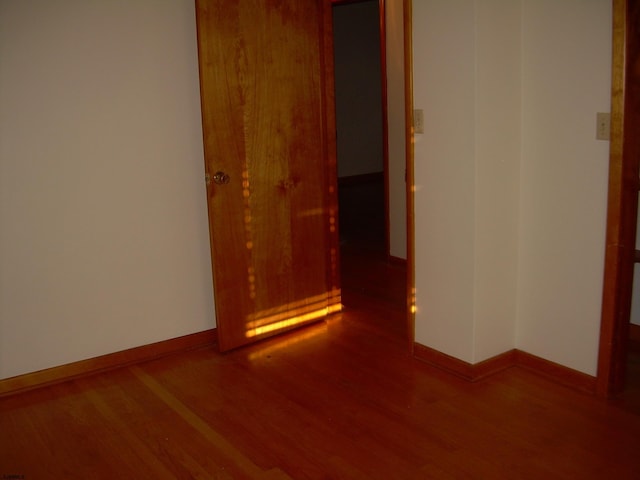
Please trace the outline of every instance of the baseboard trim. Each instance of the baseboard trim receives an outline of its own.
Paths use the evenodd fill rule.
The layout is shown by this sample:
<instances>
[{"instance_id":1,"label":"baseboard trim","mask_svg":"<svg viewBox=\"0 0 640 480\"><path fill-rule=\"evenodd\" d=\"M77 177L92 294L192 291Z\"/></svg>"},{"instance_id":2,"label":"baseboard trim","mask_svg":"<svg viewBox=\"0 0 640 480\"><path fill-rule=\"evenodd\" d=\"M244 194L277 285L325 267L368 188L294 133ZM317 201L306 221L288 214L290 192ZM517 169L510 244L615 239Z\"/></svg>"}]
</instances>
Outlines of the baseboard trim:
<instances>
[{"instance_id":1,"label":"baseboard trim","mask_svg":"<svg viewBox=\"0 0 640 480\"><path fill-rule=\"evenodd\" d=\"M466 380L473 382L478 381L499 372L515 366L516 350L511 350L476 364L471 364L433 349L420 344L416 343L414 347L414 354L415 358Z\"/></svg>"},{"instance_id":2,"label":"baseboard trim","mask_svg":"<svg viewBox=\"0 0 640 480\"><path fill-rule=\"evenodd\" d=\"M523 351L517 350L516 357L516 365L528 369L551 379L557 383L564 385L571 388L595 395L596 391L596 377L581 372Z\"/></svg>"},{"instance_id":3,"label":"baseboard trim","mask_svg":"<svg viewBox=\"0 0 640 480\"><path fill-rule=\"evenodd\" d=\"M406 268L407 262L407 260L403 258L391 255L389 255L388 259L390 264Z\"/></svg>"},{"instance_id":4,"label":"baseboard trim","mask_svg":"<svg viewBox=\"0 0 640 480\"><path fill-rule=\"evenodd\" d=\"M217 340L216 328L205 331L134 348L43 370L0 380L0 397L78 378L159 358L184 351L215 344ZM596 394L596 378L583 373L517 349L511 350L475 364L471 364L415 342L414 347L414 355L416 359L471 382L478 381L514 366L522 367L542 375L560 384L591 394Z\"/></svg>"},{"instance_id":5,"label":"baseboard trim","mask_svg":"<svg viewBox=\"0 0 640 480\"><path fill-rule=\"evenodd\" d=\"M596 388L596 378L572 369L520 350L514 349L503 353L476 364L471 364L415 342L414 349L414 357L419 360L464 379L473 382L478 381L512 367L519 367L528 369L546 377L559 384L591 394L595 394Z\"/></svg>"},{"instance_id":6,"label":"baseboard trim","mask_svg":"<svg viewBox=\"0 0 640 480\"><path fill-rule=\"evenodd\" d=\"M379 182L384 180L384 172L375 172L371 173L339 177L338 184L341 187L346 187L356 185L361 185L370 183Z\"/></svg>"},{"instance_id":7,"label":"baseboard trim","mask_svg":"<svg viewBox=\"0 0 640 480\"><path fill-rule=\"evenodd\" d=\"M78 378L159 358L184 351L215 344L217 340L216 328L205 331L175 338L96 357L26 374L0 380L0 397L9 395Z\"/></svg>"}]
</instances>

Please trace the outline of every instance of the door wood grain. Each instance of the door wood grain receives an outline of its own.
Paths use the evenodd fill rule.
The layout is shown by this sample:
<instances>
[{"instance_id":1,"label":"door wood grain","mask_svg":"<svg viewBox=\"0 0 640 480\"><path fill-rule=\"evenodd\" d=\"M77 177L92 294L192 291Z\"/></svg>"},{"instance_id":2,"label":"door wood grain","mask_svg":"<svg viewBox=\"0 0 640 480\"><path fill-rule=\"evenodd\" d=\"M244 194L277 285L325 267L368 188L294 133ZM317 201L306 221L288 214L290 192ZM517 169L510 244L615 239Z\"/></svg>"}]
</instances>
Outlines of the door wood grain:
<instances>
[{"instance_id":1,"label":"door wood grain","mask_svg":"<svg viewBox=\"0 0 640 480\"><path fill-rule=\"evenodd\" d=\"M220 349L228 350L321 318L340 308L335 157L335 128L332 99L333 75L327 75L331 62L328 54L330 5L325 1L273 0L197 0L196 4L205 159L205 170L212 180L218 171L228 175L228 183L210 182L207 189L216 312Z\"/></svg>"}]
</instances>

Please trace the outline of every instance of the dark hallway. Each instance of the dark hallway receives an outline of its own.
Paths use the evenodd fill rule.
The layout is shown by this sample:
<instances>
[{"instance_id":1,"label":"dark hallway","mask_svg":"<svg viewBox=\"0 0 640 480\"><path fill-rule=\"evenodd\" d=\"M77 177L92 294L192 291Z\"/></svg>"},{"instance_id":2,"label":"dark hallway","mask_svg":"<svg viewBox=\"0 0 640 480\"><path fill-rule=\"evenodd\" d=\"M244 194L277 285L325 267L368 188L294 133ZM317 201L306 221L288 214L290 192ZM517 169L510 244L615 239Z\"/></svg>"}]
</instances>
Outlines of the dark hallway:
<instances>
[{"instance_id":1,"label":"dark hallway","mask_svg":"<svg viewBox=\"0 0 640 480\"><path fill-rule=\"evenodd\" d=\"M358 307L364 302L372 302L376 309L390 310L390 314L385 318L394 319L386 326L393 332L404 337L407 335L406 324L406 265L389 261L386 248L386 233L383 174L367 176L367 180L355 183L343 182L339 188L340 213L341 273L343 296L343 303L347 309L353 306Z\"/></svg>"}]
</instances>

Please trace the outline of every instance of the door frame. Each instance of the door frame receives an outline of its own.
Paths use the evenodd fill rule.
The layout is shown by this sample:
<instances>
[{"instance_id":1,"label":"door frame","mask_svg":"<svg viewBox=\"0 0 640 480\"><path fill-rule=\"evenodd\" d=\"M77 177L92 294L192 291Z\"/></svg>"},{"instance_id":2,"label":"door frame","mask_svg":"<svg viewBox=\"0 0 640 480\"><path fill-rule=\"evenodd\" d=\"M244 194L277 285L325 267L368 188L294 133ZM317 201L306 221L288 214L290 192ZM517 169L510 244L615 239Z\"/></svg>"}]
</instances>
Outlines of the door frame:
<instances>
[{"instance_id":1,"label":"door frame","mask_svg":"<svg viewBox=\"0 0 640 480\"><path fill-rule=\"evenodd\" d=\"M413 24L412 13L412 0L403 0L404 61L405 77L405 128L406 200L407 258L406 272L407 296L406 302L407 310L407 339L409 343L408 347L410 354L414 356L415 340L415 323L416 301L415 274L415 204L414 200L415 184L413 114L413 55L412 28Z\"/></svg>"},{"instance_id":2,"label":"door frame","mask_svg":"<svg viewBox=\"0 0 640 480\"><path fill-rule=\"evenodd\" d=\"M405 152L406 237L407 254L406 267L406 278L407 332L408 350L413 355L415 340L415 312L416 308L415 287L415 249L414 234L415 230L414 221L414 171L413 102L413 78L412 15L412 0L402 0L403 16L404 72ZM388 112L386 42L386 0L379 0L380 24L381 83L382 91L383 137L383 156L385 191L385 221L386 251L388 260L394 260L390 253L390 222L389 199L389 163L388 140ZM332 6L337 5L362 2L368 0L329 0Z\"/></svg>"},{"instance_id":3,"label":"door frame","mask_svg":"<svg viewBox=\"0 0 640 480\"><path fill-rule=\"evenodd\" d=\"M636 19L640 16L640 0L613 0L611 134L610 153L608 204L605 259L600 337L597 375L596 380L596 394L601 397L608 397L624 389L634 269L639 180L638 175L638 156L640 152L640 141L634 138L633 132L640 128L640 114L637 107L640 96L638 68L628 68L630 61L630 50L637 60L640 46L637 36L638 32L629 31L629 5L633 3Z\"/></svg>"}]
</instances>

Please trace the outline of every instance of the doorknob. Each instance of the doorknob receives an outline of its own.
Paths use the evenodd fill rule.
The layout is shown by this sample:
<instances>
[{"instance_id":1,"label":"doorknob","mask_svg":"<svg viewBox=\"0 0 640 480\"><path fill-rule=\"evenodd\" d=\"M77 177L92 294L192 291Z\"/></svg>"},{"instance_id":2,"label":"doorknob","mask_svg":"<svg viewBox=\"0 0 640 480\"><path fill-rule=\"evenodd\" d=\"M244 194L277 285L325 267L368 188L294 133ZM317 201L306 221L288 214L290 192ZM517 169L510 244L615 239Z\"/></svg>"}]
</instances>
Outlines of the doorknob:
<instances>
[{"instance_id":1,"label":"doorknob","mask_svg":"<svg viewBox=\"0 0 640 480\"><path fill-rule=\"evenodd\" d=\"M225 184L228 184L230 180L230 176L224 172L220 171L217 171L213 176L213 182L219 185Z\"/></svg>"}]
</instances>

